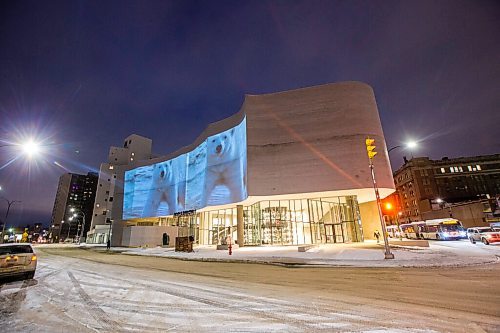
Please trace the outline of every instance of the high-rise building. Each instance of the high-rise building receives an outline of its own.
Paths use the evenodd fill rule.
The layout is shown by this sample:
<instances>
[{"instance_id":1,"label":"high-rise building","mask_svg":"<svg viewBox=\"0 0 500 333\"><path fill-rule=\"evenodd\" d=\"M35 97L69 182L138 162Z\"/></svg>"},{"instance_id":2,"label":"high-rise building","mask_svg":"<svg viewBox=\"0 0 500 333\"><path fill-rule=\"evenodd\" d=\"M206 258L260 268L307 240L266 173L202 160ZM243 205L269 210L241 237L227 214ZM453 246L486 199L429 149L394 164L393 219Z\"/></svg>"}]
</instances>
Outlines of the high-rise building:
<instances>
[{"instance_id":1,"label":"high-rise building","mask_svg":"<svg viewBox=\"0 0 500 333\"><path fill-rule=\"evenodd\" d=\"M473 200L494 198L500 194L500 154L470 157L450 158L446 157L440 160L432 160L426 157L413 158L409 161L405 159L405 163L394 173L394 180L399 198L401 215L401 221L407 222L423 220L422 213L431 210L433 205L450 205L455 203Z\"/></svg>"},{"instance_id":2,"label":"high-rise building","mask_svg":"<svg viewBox=\"0 0 500 333\"><path fill-rule=\"evenodd\" d=\"M110 230L110 223L113 218L114 191L117 179L117 173L124 173L124 168L138 160L147 160L151 158L152 140L135 134L132 134L125 139L122 147L110 147L107 163L102 163L100 167L97 191L92 214L90 230L86 241L89 243L106 243Z\"/></svg>"},{"instance_id":3,"label":"high-rise building","mask_svg":"<svg viewBox=\"0 0 500 333\"><path fill-rule=\"evenodd\" d=\"M70 173L63 174L60 178L57 191L52 214L50 233L50 239L54 242L63 241L67 239L75 239L79 237L86 237L86 234L89 229L92 216L92 211L96 193L98 173L90 172L85 175Z\"/></svg>"}]
</instances>

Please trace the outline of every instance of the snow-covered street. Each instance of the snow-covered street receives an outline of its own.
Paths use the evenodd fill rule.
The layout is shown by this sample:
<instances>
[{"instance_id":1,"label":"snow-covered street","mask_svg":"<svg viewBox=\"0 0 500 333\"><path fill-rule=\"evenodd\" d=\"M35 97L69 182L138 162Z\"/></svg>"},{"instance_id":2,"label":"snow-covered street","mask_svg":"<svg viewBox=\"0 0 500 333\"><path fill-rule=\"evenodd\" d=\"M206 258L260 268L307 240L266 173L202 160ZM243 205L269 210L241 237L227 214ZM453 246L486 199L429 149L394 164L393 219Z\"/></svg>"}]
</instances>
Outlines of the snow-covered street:
<instances>
[{"instance_id":1,"label":"snow-covered street","mask_svg":"<svg viewBox=\"0 0 500 333\"><path fill-rule=\"evenodd\" d=\"M270 265L221 262L190 261L146 256L134 256L71 248L38 248L39 264L34 280L23 282L10 282L0 286L0 326L4 332L267 332L482 332L498 332L500 328L500 264L493 264L438 268L420 267L415 268L393 267L307 267L293 268Z\"/></svg>"}]
</instances>

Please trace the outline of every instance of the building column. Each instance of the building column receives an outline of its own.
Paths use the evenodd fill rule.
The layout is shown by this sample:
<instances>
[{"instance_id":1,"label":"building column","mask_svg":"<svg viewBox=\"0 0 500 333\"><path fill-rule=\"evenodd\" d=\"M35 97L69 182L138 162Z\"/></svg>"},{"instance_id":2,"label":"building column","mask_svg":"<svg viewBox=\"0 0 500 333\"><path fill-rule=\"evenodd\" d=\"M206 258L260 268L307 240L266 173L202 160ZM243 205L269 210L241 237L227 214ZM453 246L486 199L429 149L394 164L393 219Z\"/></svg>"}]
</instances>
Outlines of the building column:
<instances>
[{"instance_id":1,"label":"building column","mask_svg":"<svg viewBox=\"0 0 500 333\"><path fill-rule=\"evenodd\" d=\"M236 206L237 212L237 240L239 248L244 246L244 226L243 205L238 205Z\"/></svg>"},{"instance_id":2,"label":"building column","mask_svg":"<svg viewBox=\"0 0 500 333\"><path fill-rule=\"evenodd\" d=\"M205 216L206 214L207 213L203 212L198 214L200 220L199 229L199 244L202 245L208 245L207 239L207 231L206 220Z\"/></svg>"}]
</instances>

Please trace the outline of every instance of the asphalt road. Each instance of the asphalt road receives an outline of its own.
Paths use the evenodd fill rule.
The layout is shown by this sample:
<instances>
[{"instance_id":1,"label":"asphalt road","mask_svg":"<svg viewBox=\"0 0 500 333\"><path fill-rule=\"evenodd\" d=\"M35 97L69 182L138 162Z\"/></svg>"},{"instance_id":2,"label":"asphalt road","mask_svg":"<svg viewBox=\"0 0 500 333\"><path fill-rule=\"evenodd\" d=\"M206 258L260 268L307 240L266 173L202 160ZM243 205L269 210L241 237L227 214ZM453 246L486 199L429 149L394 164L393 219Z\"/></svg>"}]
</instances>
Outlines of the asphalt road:
<instances>
[{"instance_id":1,"label":"asphalt road","mask_svg":"<svg viewBox=\"0 0 500 333\"><path fill-rule=\"evenodd\" d=\"M101 253L78 249L39 249L38 269L33 281L3 283L0 288L0 327L3 332L301 332L500 332L500 264L455 268L293 268L267 265L230 263L197 262L160 258Z\"/></svg>"}]
</instances>

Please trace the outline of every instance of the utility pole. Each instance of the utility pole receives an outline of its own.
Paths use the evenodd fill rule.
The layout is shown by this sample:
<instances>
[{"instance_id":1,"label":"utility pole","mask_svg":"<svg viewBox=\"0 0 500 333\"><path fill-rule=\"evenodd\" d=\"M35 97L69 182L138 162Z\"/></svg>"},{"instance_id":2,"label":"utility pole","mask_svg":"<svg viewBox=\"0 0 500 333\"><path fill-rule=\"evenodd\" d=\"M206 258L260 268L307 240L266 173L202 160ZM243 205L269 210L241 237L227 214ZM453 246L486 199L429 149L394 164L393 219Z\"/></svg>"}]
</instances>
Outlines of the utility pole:
<instances>
[{"instance_id":1,"label":"utility pole","mask_svg":"<svg viewBox=\"0 0 500 333\"><path fill-rule=\"evenodd\" d=\"M375 140L368 137L365 141L367 151L370 163L369 165L371 173L372 180L378 209L384 243L385 251L385 259L394 259L394 255L395 254L391 253L387 236L386 226L381 207L381 201L376 181L374 168L373 161L374 156L378 153L374 151L375 147Z\"/></svg>"}]
</instances>

